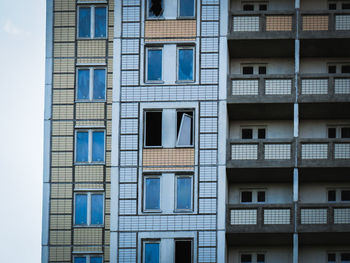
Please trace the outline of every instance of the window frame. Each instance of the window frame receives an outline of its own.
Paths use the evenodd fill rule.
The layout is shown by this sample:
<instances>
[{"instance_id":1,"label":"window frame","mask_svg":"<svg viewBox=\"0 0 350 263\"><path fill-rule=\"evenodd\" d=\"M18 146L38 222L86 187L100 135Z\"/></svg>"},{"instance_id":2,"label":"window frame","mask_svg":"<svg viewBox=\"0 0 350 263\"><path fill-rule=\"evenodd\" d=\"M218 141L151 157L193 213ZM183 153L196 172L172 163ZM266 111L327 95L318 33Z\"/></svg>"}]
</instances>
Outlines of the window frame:
<instances>
[{"instance_id":1,"label":"window frame","mask_svg":"<svg viewBox=\"0 0 350 263\"><path fill-rule=\"evenodd\" d=\"M76 227L104 227L105 219L105 193L99 189L95 191L88 191L90 192L85 191L81 191L81 190L74 192L74 202L73 221L73 226ZM76 195L87 195L87 205L86 218L87 223L85 224L77 224L75 223L76 215ZM102 206L102 224L91 224L92 210L91 203L92 205L92 195L102 195L103 199Z\"/></svg>"},{"instance_id":2,"label":"window frame","mask_svg":"<svg viewBox=\"0 0 350 263\"><path fill-rule=\"evenodd\" d=\"M165 5L164 0L161 0L162 10L162 12L160 16L157 16L153 17L149 15L150 1L152 0L146 0L145 17L146 20L163 20L166 18L164 17Z\"/></svg>"},{"instance_id":3,"label":"window frame","mask_svg":"<svg viewBox=\"0 0 350 263\"><path fill-rule=\"evenodd\" d=\"M161 144L160 146L154 145L156 146L149 145L151 146L146 145L146 141L147 131L146 127L147 123L147 112L160 112L162 116L162 126L163 124L163 109L144 109L143 123L143 147L144 149L149 148L163 148L163 141L162 139L163 133L161 133ZM161 130L162 132L162 128L161 126Z\"/></svg>"},{"instance_id":4,"label":"window frame","mask_svg":"<svg viewBox=\"0 0 350 263\"><path fill-rule=\"evenodd\" d=\"M174 238L174 246L173 244L174 252L173 250L174 258L174 262L176 262L176 242L187 241L191 242L191 263L195 262L194 261L194 239L192 238Z\"/></svg>"},{"instance_id":5,"label":"window frame","mask_svg":"<svg viewBox=\"0 0 350 263\"><path fill-rule=\"evenodd\" d=\"M164 50L163 46L146 46L145 49L145 69L144 71L145 75L144 80L145 84L163 84L164 82L164 72L163 68L164 62ZM148 63L148 51L151 50L160 50L162 55L161 62L161 79L159 80L148 80L148 70L149 72Z\"/></svg>"},{"instance_id":6,"label":"window frame","mask_svg":"<svg viewBox=\"0 0 350 263\"><path fill-rule=\"evenodd\" d=\"M174 201L174 213L184 213L193 212L194 204L194 178L193 174L175 174L174 177L174 182L175 180L174 186L175 190L174 191L175 200ZM189 209L177 208L177 201L178 197L177 186L178 178L190 178L191 180L191 199L190 204L191 202L191 206Z\"/></svg>"},{"instance_id":7,"label":"window frame","mask_svg":"<svg viewBox=\"0 0 350 263\"><path fill-rule=\"evenodd\" d=\"M267 76L269 73L268 67L268 63L241 63L240 66L240 74L242 75L255 76L253 75L263 76ZM245 67L252 67L253 69L253 73L251 74L245 74L244 75L243 70ZM265 74L260 74L259 72L259 68L261 67L265 67L266 71Z\"/></svg>"},{"instance_id":8,"label":"window frame","mask_svg":"<svg viewBox=\"0 0 350 263\"><path fill-rule=\"evenodd\" d=\"M104 102L106 101L107 93L107 71L106 67L94 66L84 66L80 67L77 67L76 72L76 81L75 100L77 102ZM97 70L101 70L101 69L105 70L105 74L104 75L105 79L104 92L105 95L104 99L94 99L93 96L95 88L94 85L94 71ZM79 80L79 70L89 70L89 98L87 99L80 99L78 98Z\"/></svg>"},{"instance_id":9,"label":"window frame","mask_svg":"<svg viewBox=\"0 0 350 263\"><path fill-rule=\"evenodd\" d=\"M342 136L341 132L342 128L350 128L350 124L344 124L342 125L327 125L326 130L326 138L331 139L350 139L348 138L342 138ZM329 128L335 128L336 132L336 137L334 138L329 138Z\"/></svg>"},{"instance_id":10,"label":"window frame","mask_svg":"<svg viewBox=\"0 0 350 263\"><path fill-rule=\"evenodd\" d=\"M327 188L326 191L326 197L327 203L333 203L331 204L338 203L350 203L350 200L346 201L348 200L343 201L342 198L342 191L350 191L350 187L345 187L343 188ZM335 191L335 201L329 201L329 191Z\"/></svg>"},{"instance_id":11,"label":"window frame","mask_svg":"<svg viewBox=\"0 0 350 263\"><path fill-rule=\"evenodd\" d=\"M196 50L194 45L177 45L176 48L176 83L194 83L196 80ZM180 80L179 77L179 72L180 64L179 57L180 59L179 52L180 48L182 50L191 50L193 51L192 66L193 64L192 73L192 79L190 80Z\"/></svg>"},{"instance_id":12,"label":"window frame","mask_svg":"<svg viewBox=\"0 0 350 263\"><path fill-rule=\"evenodd\" d=\"M109 11L108 10L108 6L104 3L99 4L97 3L89 5L90 4L85 3L83 4L79 4L77 7L77 24L76 37L78 40L81 39L108 39L108 25L109 19L108 15ZM106 9L106 36L102 37L96 37L95 34L95 14L96 16L95 9L97 7L105 7ZM88 37L81 37L79 36L80 30L79 20L80 8L90 8L91 15L90 20L90 36Z\"/></svg>"},{"instance_id":13,"label":"window frame","mask_svg":"<svg viewBox=\"0 0 350 263\"><path fill-rule=\"evenodd\" d=\"M162 213L162 202L161 204L162 196L162 190L161 192L162 186L162 174L158 174L156 173L154 174L144 174L143 177L143 185L142 190L143 188L142 203L143 207L142 212L145 213ZM146 180L150 178L157 179L159 179L159 209L147 209L146 206Z\"/></svg>"},{"instance_id":14,"label":"window frame","mask_svg":"<svg viewBox=\"0 0 350 263\"><path fill-rule=\"evenodd\" d=\"M74 156L74 164L77 165L92 165L105 164L106 160L106 130L104 129L76 129L75 132L75 137ZM81 162L77 161L77 151L78 145L77 136L79 132L88 132L88 161L86 162ZM103 156L103 161L94 161L92 160L93 150L93 133L95 132L103 132L104 134L104 138L103 147L104 151Z\"/></svg>"},{"instance_id":15,"label":"window frame","mask_svg":"<svg viewBox=\"0 0 350 263\"><path fill-rule=\"evenodd\" d=\"M333 262L337 263L341 263L342 262L341 259L342 254L350 254L350 251L327 251L325 257L325 262L329 263L328 262L330 261L328 261L328 257L330 254L334 254L335 256L335 261Z\"/></svg>"},{"instance_id":16,"label":"window frame","mask_svg":"<svg viewBox=\"0 0 350 263\"><path fill-rule=\"evenodd\" d=\"M266 252L262 252L258 251L257 252L253 251L255 252L249 251L241 251L243 252L239 252L239 263L242 263L242 255L250 255L251 257L251 263L257 263L257 256L260 255L264 255L264 258L265 262L264 263L268 262L267 257L267 256Z\"/></svg>"},{"instance_id":17,"label":"window frame","mask_svg":"<svg viewBox=\"0 0 350 263\"><path fill-rule=\"evenodd\" d=\"M161 240L159 239L143 239L141 240L142 248L142 260L141 258L142 263L143 263L147 262L145 260L146 247L146 244L158 244L159 246L159 262L161 262Z\"/></svg>"},{"instance_id":18,"label":"window frame","mask_svg":"<svg viewBox=\"0 0 350 263\"><path fill-rule=\"evenodd\" d=\"M85 257L86 261L86 263L90 263L91 259L91 257L101 257L102 261L102 263L104 262L103 254L80 254L77 253L73 254L73 263L75 263L75 258L78 257Z\"/></svg>"},{"instance_id":19,"label":"window frame","mask_svg":"<svg viewBox=\"0 0 350 263\"><path fill-rule=\"evenodd\" d=\"M176 137L175 148L194 148L195 144L195 110L193 109L176 109L176 121L175 125L176 129ZM188 145L180 145L178 144L179 136L178 128L180 129L181 127L182 119L180 122L180 127L178 127L177 120L177 114L180 112L184 112L185 115L187 111L188 112L192 112L192 144Z\"/></svg>"},{"instance_id":20,"label":"window frame","mask_svg":"<svg viewBox=\"0 0 350 263\"><path fill-rule=\"evenodd\" d=\"M267 192L268 192L266 188L256 188L252 189L250 188L244 189L246 188L240 188L239 191L239 203L242 204L266 204L268 203L267 199ZM252 196L252 202L242 202L242 193L244 192L251 192ZM263 202L259 202L258 199L258 192L264 192L265 194L265 201Z\"/></svg>"},{"instance_id":21,"label":"window frame","mask_svg":"<svg viewBox=\"0 0 350 263\"><path fill-rule=\"evenodd\" d=\"M249 126L240 126L240 139L243 140L266 140L268 136L268 132L267 125L266 126L262 125L252 126L247 125ZM243 129L252 129L252 138L250 139L243 139L242 136ZM258 138L258 130L261 129L265 129L265 138Z\"/></svg>"},{"instance_id":22,"label":"window frame","mask_svg":"<svg viewBox=\"0 0 350 263\"><path fill-rule=\"evenodd\" d=\"M197 1L196 0L192 0L194 3L194 7L193 16L181 16L180 11L181 6L180 3L181 0L177 0L177 19L196 19L196 13Z\"/></svg>"},{"instance_id":23,"label":"window frame","mask_svg":"<svg viewBox=\"0 0 350 263\"><path fill-rule=\"evenodd\" d=\"M254 1L241 1L241 11L248 12L252 12L256 11L263 12L267 12L269 9L269 1L260 1L254 0L256 1L252 0ZM248 11L244 11L244 5L248 5L247 4L253 5L254 6L254 10ZM266 5L266 10L260 10L260 5L262 5L262 4Z\"/></svg>"}]
</instances>

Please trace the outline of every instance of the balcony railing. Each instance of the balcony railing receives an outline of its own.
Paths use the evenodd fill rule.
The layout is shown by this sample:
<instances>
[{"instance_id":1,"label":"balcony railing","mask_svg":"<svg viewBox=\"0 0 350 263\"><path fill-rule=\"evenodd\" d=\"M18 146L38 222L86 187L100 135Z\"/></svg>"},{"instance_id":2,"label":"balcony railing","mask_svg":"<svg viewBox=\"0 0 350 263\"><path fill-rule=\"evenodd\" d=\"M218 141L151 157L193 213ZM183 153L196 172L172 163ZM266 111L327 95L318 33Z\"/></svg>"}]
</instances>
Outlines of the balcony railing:
<instances>
[{"instance_id":1,"label":"balcony railing","mask_svg":"<svg viewBox=\"0 0 350 263\"><path fill-rule=\"evenodd\" d=\"M227 228L228 232L257 232L255 233L264 232L293 232L293 224L294 210L291 204L241 204L239 205L227 205Z\"/></svg>"},{"instance_id":2,"label":"balcony railing","mask_svg":"<svg viewBox=\"0 0 350 263\"><path fill-rule=\"evenodd\" d=\"M292 167L294 163L294 139L273 139L245 140L240 139L240 140L229 140L228 165L230 167L275 167Z\"/></svg>"},{"instance_id":3,"label":"balcony railing","mask_svg":"<svg viewBox=\"0 0 350 263\"><path fill-rule=\"evenodd\" d=\"M241 102L247 100L254 100L260 102L293 101L294 94L294 79L293 75L241 75L239 76L231 75L229 79L228 91L229 97L231 97L233 101Z\"/></svg>"},{"instance_id":4,"label":"balcony railing","mask_svg":"<svg viewBox=\"0 0 350 263\"><path fill-rule=\"evenodd\" d=\"M330 167L350 167L350 139L301 139L299 142L299 162L302 167L313 166L313 165L323 167L321 166Z\"/></svg>"}]
</instances>

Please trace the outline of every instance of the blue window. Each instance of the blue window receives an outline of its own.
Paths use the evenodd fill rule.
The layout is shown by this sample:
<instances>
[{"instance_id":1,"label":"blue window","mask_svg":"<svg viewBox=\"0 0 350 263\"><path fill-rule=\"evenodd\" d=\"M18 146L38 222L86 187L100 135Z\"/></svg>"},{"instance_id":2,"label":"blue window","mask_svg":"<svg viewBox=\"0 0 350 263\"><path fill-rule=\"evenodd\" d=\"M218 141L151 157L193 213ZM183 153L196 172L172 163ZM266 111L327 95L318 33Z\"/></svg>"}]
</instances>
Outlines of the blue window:
<instances>
[{"instance_id":1,"label":"blue window","mask_svg":"<svg viewBox=\"0 0 350 263\"><path fill-rule=\"evenodd\" d=\"M148 242L144 244L144 263L158 263L160 262L159 255L159 250L160 244L158 243L148 243Z\"/></svg>"},{"instance_id":2,"label":"blue window","mask_svg":"<svg viewBox=\"0 0 350 263\"><path fill-rule=\"evenodd\" d=\"M162 79L162 49L147 49L147 81L161 81Z\"/></svg>"},{"instance_id":3,"label":"blue window","mask_svg":"<svg viewBox=\"0 0 350 263\"><path fill-rule=\"evenodd\" d=\"M178 80L181 81L193 81L194 79L194 49L192 48L179 48L178 51Z\"/></svg>"},{"instance_id":4,"label":"blue window","mask_svg":"<svg viewBox=\"0 0 350 263\"><path fill-rule=\"evenodd\" d=\"M84 256L75 256L74 259L74 263L102 263L103 261L103 260L102 256L88 255Z\"/></svg>"},{"instance_id":5,"label":"blue window","mask_svg":"<svg viewBox=\"0 0 350 263\"><path fill-rule=\"evenodd\" d=\"M76 159L75 159L77 163L103 163L105 156L105 132L100 130L86 130L82 131L77 131L76 134Z\"/></svg>"},{"instance_id":6,"label":"blue window","mask_svg":"<svg viewBox=\"0 0 350 263\"><path fill-rule=\"evenodd\" d=\"M104 198L103 194L99 193L76 193L75 196L75 217L74 224L77 225L89 226L98 225L103 225Z\"/></svg>"},{"instance_id":7,"label":"blue window","mask_svg":"<svg viewBox=\"0 0 350 263\"><path fill-rule=\"evenodd\" d=\"M177 175L176 192L176 209L181 210L188 210L192 209L192 177L178 176Z\"/></svg>"},{"instance_id":8,"label":"blue window","mask_svg":"<svg viewBox=\"0 0 350 263\"><path fill-rule=\"evenodd\" d=\"M195 13L195 7L194 9L195 1L196 0L179 0L179 17L194 17Z\"/></svg>"},{"instance_id":9,"label":"blue window","mask_svg":"<svg viewBox=\"0 0 350 263\"><path fill-rule=\"evenodd\" d=\"M158 177L145 177L145 210L160 210L160 178Z\"/></svg>"},{"instance_id":10,"label":"blue window","mask_svg":"<svg viewBox=\"0 0 350 263\"><path fill-rule=\"evenodd\" d=\"M107 35L107 8L103 6L80 6L78 13L78 38L105 38Z\"/></svg>"},{"instance_id":11,"label":"blue window","mask_svg":"<svg viewBox=\"0 0 350 263\"><path fill-rule=\"evenodd\" d=\"M95 100L105 100L106 86L106 70L99 68L87 68L89 69L83 68L85 69L78 69L77 90L77 100L90 100L88 101Z\"/></svg>"}]
</instances>

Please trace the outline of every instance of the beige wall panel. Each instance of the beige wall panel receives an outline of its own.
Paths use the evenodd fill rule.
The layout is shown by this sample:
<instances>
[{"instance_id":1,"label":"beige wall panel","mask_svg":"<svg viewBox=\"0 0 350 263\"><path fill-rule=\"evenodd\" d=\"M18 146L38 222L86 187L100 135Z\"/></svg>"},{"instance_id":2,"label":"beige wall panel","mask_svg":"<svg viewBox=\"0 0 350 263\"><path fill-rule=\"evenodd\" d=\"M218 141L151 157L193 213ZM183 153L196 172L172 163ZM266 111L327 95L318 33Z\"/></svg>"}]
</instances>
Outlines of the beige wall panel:
<instances>
[{"instance_id":1,"label":"beige wall panel","mask_svg":"<svg viewBox=\"0 0 350 263\"><path fill-rule=\"evenodd\" d=\"M114 10L115 5L114 4L115 1L109 1L109 9L110 11Z\"/></svg>"},{"instance_id":2,"label":"beige wall panel","mask_svg":"<svg viewBox=\"0 0 350 263\"><path fill-rule=\"evenodd\" d=\"M56 89L74 89L75 79L75 75L73 74L54 74L53 77L53 88Z\"/></svg>"},{"instance_id":3,"label":"beige wall panel","mask_svg":"<svg viewBox=\"0 0 350 263\"><path fill-rule=\"evenodd\" d=\"M73 185L71 184L51 184L51 198L72 198L72 189Z\"/></svg>"},{"instance_id":4,"label":"beige wall panel","mask_svg":"<svg viewBox=\"0 0 350 263\"><path fill-rule=\"evenodd\" d=\"M52 119L55 120L62 120L73 119L73 112L74 106L72 105L53 105L52 110Z\"/></svg>"},{"instance_id":5,"label":"beige wall panel","mask_svg":"<svg viewBox=\"0 0 350 263\"><path fill-rule=\"evenodd\" d=\"M77 41L77 56L80 57L105 57L106 55L106 40L79 40L81 41Z\"/></svg>"},{"instance_id":6,"label":"beige wall panel","mask_svg":"<svg viewBox=\"0 0 350 263\"><path fill-rule=\"evenodd\" d=\"M112 89L107 89L107 95L106 93L107 97L107 103L111 104L113 100L113 95L112 97L113 91Z\"/></svg>"},{"instance_id":7,"label":"beige wall panel","mask_svg":"<svg viewBox=\"0 0 350 263\"><path fill-rule=\"evenodd\" d=\"M55 104L70 104L74 103L74 90L55 90L54 88L53 93L53 98L52 103Z\"/></svg>"},{"instance_id":8,"label":"beige wall panel","mask_svg":"<svg viewBox=\"0 0 350 263\"><path fill-rule=\"evenodd\" d=\"M108 63L107 61L107 72L109 73L113 73L113 59L107 59Z\"/></svg>"},{"instance_id":9,"label":"beige wall panel","mask_svg":"<svg viewBox=\"0 0 350 263\"><path fill-rule=\"evenodd\" d=\"M73 121L53 121L52 124L52 135L73 135L74 133Z\"/></svg>"},{"instance_id":10,"label":"beige wall panel","mask_svg":"<svg viewBox=\"0 0 350 263\"><path fill-rule=\"evenodd\" d=\"M107 1L105 0L77 0L78 5L80 3L84 3L95 2L93 3L98 2L104 3Z\"/></svg>"},{"instance_id":11,"label":"beige wall panel","mask_svg":"<svg viewBox=\"0 0 350 263\"><path fill-rule=\"evenodd\" d=\"M75 55L75 43L54 43L54 57L74 57Z\"/></svg>"},{"instance_id":12,"label":"beige wall panel","mask_svg":"<svg viewBox=\"0 0 350 263\"><path fill-rule=\"evenodd\" d=\"M292 20L293 22L292 16L267 16L266 19L266 31L292 31Z\"/></svg>"},{"instance_id":13,"label":"beige wall panel","mask_svg":"<svg viewBox=\"0 0 350 263\"><path fill-rule=\"evenodd\" d=\"M78 121L80 120L76 121L76 125L75 126L76 128L89 127L103 127L104 129L105 125L105 121Z\"/></svg>"},{"instance_id":14,"label":"beige wall panel","mask_svg":"<svg viewBox=\"0 0 350 263\"><path fill-rule=\"evenodd\" d=\"M107 74L107 88L109 89L113 89L113 74Z\"/></svg>"},{"instance_id":15,"label":"beige wall panel","mask_svg":"<svg viewBox=\"0 0 350 263\"><path fill-rule=\"evenodd\" d=\"M75 28L73 27L67 27L63 28L54 28L54 41L57 42L70 42L75 41Z\"/></svg>"},{"instance_id":16,"label":"beige wall panel","mask_svg":"<svg viewBox=\"0 0 350 263\"><path fill-rule=\"evenodd\" d=\"M109 42L108 45L108 57L113 57L113 42Z\"/></svg>"},{"instance_id":17,"label":"beige wall panel","mask_svg":"<svg viewBox=\"0 0 350 263\"><path fill-rule=\"evenodd\" d=\"M91 119L104 119L105 117L105 103L76 103L76 118L77 120L80 119L86 120Z\"/></svg>"},{"instance_id":18,"label":"beige wall panel","mask_svg":"<svg viewBox=\"0 0 350 263\"><path fill-rule=\"evenodd\" d=\"M307 16L303 16L302 18L302 21L303 31L326 31L328 30L328 26L329 20L328 15L311 15Z\"/></svg>"},{"instance_id":19,"label":"beige wall panel","mask_svg":"<svg viewBox=\"0 0 350 263\"><path fill-rule=\"evenodd\" d=\"M166 148L164 149L143 149L143 166L144 170L148 170L157 169L162 167L166 167L170 169L188 169L192 171L193 167L183 167L185 166L194 166L194 148ZM152 168L146 166L154 166Z\"/></svg>"},{"instance_id":20,"label":"beige wall panel","mask_svg":"<svg viewBox=\"0 0 350 263\"><path fill-rule=\"evenodd\" d=\"M108 152L107 150L106 155L106 161L105 164L106 162L106 166L111 166L111 152Z\"/></svg>"},{"instance_id":21,"label":"beige wall panel","mask_svg":"<svg viewBox=\"0 0 350 263\"><path fill-rule=\"evenodd\" d=\"M105 231L105 243L108 244L110 243L110 231Z\"/></svg>"},{"instance_id":22,"label":"beige wall panel","mask_svg":"<svg viewBox=\"0 0 350 263\"><path fill-rule=\"evenodd\" d=\"M54 59L54 73L74 73L75 71L75 64L74 59Z\"/></svg>"},{"instance_id":23,"label":"beige wall panel","mask_svg":"<svg viewBox=\"0 0 350 263\"><path fill-rule=\"evenodd\" d=\"M73 0L61 0L57 1L58 0L54 1L54 11L74 11L75 9L75 1Z\"/></svg>"},{"instance_id":24,"label":"beige wall panel","mask_svg":"<svg viewBox=\"0 0 350 263\"><path fill-rule=\"evenodd\" d=\"M106 59L104 58L78 58L77 61L78 66L80 64L106 64Z\"/></svg>"},{"instance_id":25,"label":"beige wall panel","mask_svg":"<svg viewBox=\"0 0 350 263\"><path fill-rule=\"evenodd\" d=\"M109 9L108 18L108 25L109 27L113 27L114 25L114 12L110 10Z\"/></svg>"},{"instance_id":26,"label":"beige wall panel","mask_svg":"<svg viewBox=\"0 0 350 263\"><path fill-rule=\"evenodd\" d=\"M103 178L104 172L103 166L75 166L75 181L78 182L103 182Z\"/></svg>"},{"instance_id":27,"label":"beige wall panel","mask_svg":"<svg viewBox=\"0 0 350 263\"><path fill-rule=\"evenodd\" d=\"M74 239L73 244L76 245L102 245L102 234L103 228L78 228L74 229Z\"/></svg>"},{"instance_id":28,"label":"beige wall panel","mask_svg":"<svg viewBox=\"0 0 350 263\"><path fill-rule=\"evenodd\" d=\"M196 20L150 20L145 22L145 38L150 40L155 39L164 39L185 38L190 38L194 39L196 36Z\"/></svg>"},{"instance_id":29,"label":"beige wall panel","mask_svg":"<svg viewBox=\"0 0 350 263\"><path fill-rule=\"evenodd\" d=\"M75 17L75 12L55 12L54 15L54 26L57 27L66 26L70 26L74 27L76 22Z\"/></svg>"},{"instance_id":30,"label":"beige wall panel","mask_svg":"<svg viewBox=\"0 0 350 263\"><path fill-rule=\"evenodd\" d=\"M70 261L71 259L71 248L69 247L50 247L50 261L56 261L54 262L63 261Z\"/></svg>"},{"instance_id":31,"label":"beige wall panel","mask_svg":"<svg viewBox=\"0 0 350 263\"><path fill-rule=\"evenodd\" d=\"M111 203L110 199L106 199L105 202L105 213L110 213L111 212L110 209L110 201ZM106 229L107 228L109 229L109 225L108 227L106 225ZM109 216L108 217L109 219Z\"/></svg>"},{"instance_id":32,"label":"beige wall panel","mask_svg":"<svg viewBox=\"0 0 350 263\"><path fill-rule=\"evenodd\" d=\"M105 246L105 248L104 253L105 251L104 256L104 260L105 262L109 262L110 258L110 247L109 246Z\"/></svg>"},{"instance_id":33,"label":"beige wall panel","mask_svg":"<svg viewBox=\"0 0 350 263\"><path fill-rule=\"evenodd\" d=\"M52 151L73 151L73 136L68 136L70 137L52 137L52 142L51 140L52 145L51 147Z\"/></svg>"},{"instance_id":34,"label":"beige wall panel","mask_svg":"<svg viewBox=\"0 0 350 263\"><path fill-rule=\"evenodd\" d=\"M51 154L52 162L52 166L72 166L73 160L73 153L71 152L55 152Z\"/></svg>"},{"instance_id":35,"label":"beige wall panel","mask_svg":"<svg viewBox=\"0 0 350 263\"><path fill-rule=\"evenodd\" d=\"M108 30L108 41L113 41L114 35L114 27L109 27Z\"/></svg>"},{"instance_id":36,"label":"beige wall panel","mask_svg":"<svg viewBox=\"0 0 350 263\"><path fill-rule=\"evenodd\" d=\"M111 199L109 198L111 198L110 193L111 188L110 183L106 183L105 188L105 198Z\"/></svg>"},{"instance_id":37,"label":"beige wall panel","mask_svg":"<svg viewBox=\"0 0 350 263\"><path fill-rule=\"evenodd\" d=\"M86 183L82 184L76 183L74 186L74 190L91 189L95 189L93 190L97 189L102 191L104 190L104 186L101 182L101 184L94 183L96 184L87 183L89 184Z\"/></svg>"},{"instance_id":38,"label":"beige wall panel","mask_svg":"<svg viewBox=\"0 0 350 263\"><path fill-rule=\"evenodd\" d=\"M51 182L72 182L72 168L51 168Z\"/></svg>"},{"instance_id":39,"label":"beige wall panel","mask_svg":"<svg viewBox=\"0 0 350 263\"><path fill-rule=\"evenodd\" d=\"M107 105L107 119L110 120L112 119L112 105L108 104L110 105Z\"/></svg>"},{"instance_id":40,"label":"beige wall panel","mask_svg":"<svg viewBox=\"0 0 350 263\"><path fill-rule=\"evenodd\" d=\"M105 177L106 181L106 182L110 182L111 180L111 169L107 167L106 170L106 179Z\"/></svg>"},{"instance_id":41,"label":"beige wall panel","mask_svg":"<svg viewBox=\"0 0 350 263\"><path fill-rule=\"evenodd\" d=\"M51 214L71 214L72 212L72 200L70 199L64 199L60 200L51 200L50 209Z\"/></svg>"},{"instance_id":42,"label":"beige wall panel","mask_svg":"<svg viewBox=\"0 0 350 263\"><path fill-rule=\"evenodd\" d=\"M50 231L50 245L71 245L71 231L58 231L52 230L54 231Z\"/></svg>"},{"instance_id":43,"label":"beige wall panel","mask_svg":"<svg viewBox=\"0 0 350 263\"><path fill-rule=\"evenodd\" d=\"M72 216L70 215L51 215L50 218L50 229L55 230L70 230L72 226L71 224L72 220Z\"/></svg>"},{"instance_id":44,"label":"beige wall panel","mask_svg":"<svg viewBox=\"0 0 350 263\"><path fill-rule=\"evenodd\" d=\"M107 121L107 125L106 132L107 135L112 135L112 122L111 121Z\"/></svg>"},{"instance_id":45,"label":"beige wall panel","mask_svg":"<svg viewBox=\"0 0 350 263\"><path fill-rule=\"evenodd\" d=\"M111 136L106 136L106 149L107 151L111 151L112 150L111 147L111 143L112 139Z\"/></svg>"},{"instance_id":46,"label":"beige wall panel","mask_svg":"<svg viewBox=\"0 0 350 263\"><path fill-rule=\"evenodd\" d=\"M110 229L110 215L105 215L105 229Z\"/></svg>"},{"instance_id":47,"label":"beige wall panel","mask_svg":"<svg viewBox=\"0 0 350 263\"><path fill-rule=\"evenodd\" d=\"M102 246L73 246L73 251L76 252L90 252L90 251L92 252L101 251L103 250Z\"/></svg>"}]
</instances>

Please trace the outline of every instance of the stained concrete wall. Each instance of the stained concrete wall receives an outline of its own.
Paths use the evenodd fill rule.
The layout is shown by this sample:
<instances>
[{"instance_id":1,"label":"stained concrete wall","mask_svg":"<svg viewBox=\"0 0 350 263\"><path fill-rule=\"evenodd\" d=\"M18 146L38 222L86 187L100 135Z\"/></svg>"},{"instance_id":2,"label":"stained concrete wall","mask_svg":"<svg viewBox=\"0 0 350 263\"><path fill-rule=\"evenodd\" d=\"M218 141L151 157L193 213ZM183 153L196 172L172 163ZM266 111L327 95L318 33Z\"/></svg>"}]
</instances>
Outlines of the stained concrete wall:
<instances>
[{"instance_id":1,"label":"stained concrete wall","mask_svg":"<svg viewBox=\"0 0 350 263\"><path fill-rule=\"evenodd\" d=\"M299 263L314 263L327 262L327 253L331 252L332 253L339 251L348 251L350 250L350 246L342 246L344 247L336 246L323 246L325 247L319 246L318 247L312 246L304 246L299 249Z\"/></svg>"},{"instance_id":2,"label":"stained concrete wall","mask_svg":"<svg viewBox=\"0 0 350 263\"><path fill-rule=\"evenodd\" d=\"M328 8L328 1L326 0L302 0L300 6L301 6L301 10L305 11L322 10L327 10Z\"/></svg>"},{"instance_id":3,"label":"stained concrete wall","mask_svg":"<svg viewBox=\"0 0 350 263\"><path fill-rule=\"evenodd\" d=\"M350 62L349 58L326 58L328 59L322 58L302 58L300 62L300 73L303 74L309 74L320 73L327 74L328 72L328 64L331 63L339 64L346 63L350 63Z\"/></svg>"},{"instance_id":4,"label":"stained concrete wall","mask_svg":"<svg viewBox=\"0 0 350 263\"><path fill-rule=\"evenodd\" d=\"M328 125L341 125L339 126L346 125L350 125L350 121L348 120L310 120L306 121L306 120L300 122L300 138L327 138L327 129Z\"/></svg>"},{"instance_id":5,"label":"stained concrete wall","mask_svg":"<svg viewBox=\"0 0 350 263\"><path fill-rule=\"evenodd\" d=\"M294 61L291 59L286 59L280 58L282 59L231 59L230 64L230 73L233 74L242 74L241 65L244 64L266 64L267 68L267 74L294 74Z\"/></svg>"},{"instance_id":6,"label":"stained concrete wall","mask_svg":"<svg viewBox=\"0 0 350 263\"><path fill-rule=\"evenodd\" d=\"M328 189L341 189L350 188L350 183L318 183L312 182L314 183L304 183L300 185L300 190L299 194L300 202L303 203L323 203L327 202L327 193Z\"/></svg>"},{"instance_id":7,"label":"stained concrete wall","mask_svg":"<svg viewBox=\"0 0 350 263\"><path fill-rule=\"evenodd\" d=\"M275 246L273 247L263 246L255 247L251 246L252 247L229 247L228 250L228 258L227 262L234 263L240 263L240 255L244 253L250 254L253 253L260 253L265 254L265 262L274 263L291 263L292 261L292 249L291 247L283 246L279 247Z\"/></svg>"},{"instance_id":8,"label":"stained concrete wall","mask_svg":"<svg viewBox=\"0 0 350 263\"><path fill-rule=\"evenodd\" d=\"M268 3L268 10L293 10L294 6L294 1L292 0L271 0L265 2ZM235 1L231 1L231 10L234 11L238 11L242 10L242 1L241 1L233 0ZM249 1L245 1L245 3L249 3ZM255 1L250 1L253 2L257 2ZM265 1L261 1L262 3Z\"/></svg>"}]
</instances>

